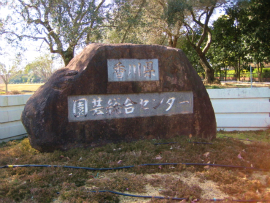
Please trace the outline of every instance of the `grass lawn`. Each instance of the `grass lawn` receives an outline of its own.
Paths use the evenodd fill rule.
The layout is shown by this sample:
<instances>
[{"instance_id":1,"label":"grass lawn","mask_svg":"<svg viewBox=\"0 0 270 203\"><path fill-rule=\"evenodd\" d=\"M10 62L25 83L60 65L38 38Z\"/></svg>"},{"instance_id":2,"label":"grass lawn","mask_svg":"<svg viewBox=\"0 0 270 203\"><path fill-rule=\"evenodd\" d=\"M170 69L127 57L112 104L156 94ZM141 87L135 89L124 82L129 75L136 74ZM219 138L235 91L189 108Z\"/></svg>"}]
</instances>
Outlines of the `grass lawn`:
<instances>
[{"instance_id":1,"label":"grass lawn","mask_svg":"<svg viewBox=\"0 0 270 203\"><path fill-rule=\"evenodd\" d=\"M8 87L9 94L33 94L43 83L39 84L9 84ZM218 84L206 85L204 86L208 89L213 89L232 88L248 88L250 87L250 83L238 83L233 82L224 84ZM0 95L3 94L1 95L5 94L5 86L4 84L0 84ZM269 87L269 84L259 84L254 83L253 86L254 87Z\"/></svg>"},{"instance_id":2,"label":"grass lawn","mask_svg":"<svg viewBox=\"0 0 270 203\"><path fill-rule=\"evenodd\" d=\"M265 131L247 132L219 132L217 138L211 141L203 140L196 138L180 137L164 140L144 140L128 143L109 144L103 147L79 148L66 151L56 151L52 153L41 153L30 146L28 138L0 144L0 166L28 164L45 164L61 166L74 166L98 168L129 166L134 165L134 168L103 171L94 171L82 169L75 169L60 167L32 167L0 168L0 202L132 202L180 202L175 200L150 199L135 197L128 197L105 192L91 192L89 191L111 190L128 194L152 196L164 196L184 198L189 198L189 201L200 198L200 202L209 202L209 199L225 199L227 203L233 200L270 200L270 130ZM163 165L159 163L204 163L250 167L256 168L256 170L225 167L201 166L181 164L175 165ZM147 163L156 163L156 166L139 166ZM193 142L206 142L209 144L197 144ZM159 144L155 143L171 143L169 144Z\"/></svg>"},{"instance_id":3,"label":"grass lawn","mask_svg":"<svg viewBox=\"0 0 270 203\"><path fill-rule=\"evenodd\" d=\"M43 83L41 84L9 84L8 86L8 90L10 93L8 94L32 94L42 85L43 85ZM5 94L5 86L4 84L0 84L0 94Z\"/></svg>"},{"instance_id":4,"label":"grass lawn","mask_svg":"<svg viewBox=\"0 0 270 203\"><path fill-rule=\"evenodd\" d=\"M207 89L216 89L233 88L250 88L250 86L251 86L249 82L230 82L222 83L221 81L221 84L213 84L207 85L209 84L205 85L206 90ZM254 83L253 81L252 87L270 87L269 83Z\"/></svg>"}]
</instances>

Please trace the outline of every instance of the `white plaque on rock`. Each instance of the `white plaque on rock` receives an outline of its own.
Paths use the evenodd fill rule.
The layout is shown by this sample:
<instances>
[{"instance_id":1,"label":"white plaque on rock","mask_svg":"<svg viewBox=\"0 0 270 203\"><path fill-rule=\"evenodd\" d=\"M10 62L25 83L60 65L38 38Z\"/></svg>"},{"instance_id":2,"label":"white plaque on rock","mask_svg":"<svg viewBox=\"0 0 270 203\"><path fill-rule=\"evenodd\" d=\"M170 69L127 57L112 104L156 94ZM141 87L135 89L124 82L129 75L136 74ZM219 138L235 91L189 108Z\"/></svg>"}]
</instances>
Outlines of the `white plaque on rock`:
<instances>
[{"instance_id":1,"label":"white plaque on rock","mask_svg":"<svg viewBox=\"0 0 270 203\"><path fill-rule=\"evenodd\" d=\"M167 116L179 114L193 114L193 92L163 92L161 93L150 93L128 94L117 94L95 95L88 95L68 96L68 115L70 123L71 122L93 120L100 120L120 118L148 117L151 116Z\"/></svg>"},{"instance_id":2,"label":"white plaque on rock","mask_svg":"<svg viewBox=\"0 0 270 203\"><path fill-rule=\"evenodd\" d=\"M159 79L159 74L158 59L107 59L108 79L109 82L130 81L158 81Z\"/></svg>"}]
</instances>

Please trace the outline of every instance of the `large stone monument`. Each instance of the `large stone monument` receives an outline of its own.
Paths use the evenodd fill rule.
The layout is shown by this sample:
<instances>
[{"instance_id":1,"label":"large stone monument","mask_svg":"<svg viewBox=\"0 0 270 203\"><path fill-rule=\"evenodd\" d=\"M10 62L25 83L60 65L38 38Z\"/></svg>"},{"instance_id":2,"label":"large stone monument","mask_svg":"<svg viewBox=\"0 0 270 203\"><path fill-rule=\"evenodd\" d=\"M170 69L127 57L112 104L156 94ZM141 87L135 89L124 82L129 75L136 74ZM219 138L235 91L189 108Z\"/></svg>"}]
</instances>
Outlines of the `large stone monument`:
<instances>
[{"instance_id":1,"label":"large stone monument","mask_svg":"<svg viewBox=\"0 0 270 203\"><path fill-rule=\"evenodd\" d=\"M155 45L109 44L91 44L71 61L68 66L55 72L46 84L40 87L36 93L29 99L22 114L22 121L27 131L32 146L41 151L52 151L56 149L65 150L75 147L100 145L111 142L156 138L168 138L176 136L186 136L191 135L211 139L216 137L216 124L214 112L208 95L201 80L183 52L178 49Z\"/></svg>"}]
</instances>

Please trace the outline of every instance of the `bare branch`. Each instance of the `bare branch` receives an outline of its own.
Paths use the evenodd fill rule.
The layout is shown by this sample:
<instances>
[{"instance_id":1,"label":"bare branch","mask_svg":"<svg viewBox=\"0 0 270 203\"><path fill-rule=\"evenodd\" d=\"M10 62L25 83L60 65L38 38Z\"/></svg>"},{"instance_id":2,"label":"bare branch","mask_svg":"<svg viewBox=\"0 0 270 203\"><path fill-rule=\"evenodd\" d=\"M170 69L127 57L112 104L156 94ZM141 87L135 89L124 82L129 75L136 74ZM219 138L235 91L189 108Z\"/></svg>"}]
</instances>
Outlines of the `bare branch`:
<instances>
[{"instance_id":1,"label":"bare branch","mask_svg":"<svg viewBox=\"0 0 270 203\"><path fill-rule=\"evenodd\" d=\"M189 42L194 49L196 50L196 46L194 42L194 36L193 38L194 34L193 29L187 24L185 24L186 28L187 28L186 37ZM190 34L192 34L192 39L190 39Z\"/></svg>"},{"instance_id":2,"label":"bare branch","mask_svg":"<svg viewBox=\"0 0 270 203\"><path fill-rule=\"evenodd\" d=\"M84 0L80 6L80 9L77 15L74 20L72 20L74 24L77 24L78 22L77 22L79 19L79 22L80 23L86 14L88 12L90 12L88 10L91 4L89 4L89 6L84 13L83 11L82 13L85 3L85 2Z\"/></svg>"},{"instance_id":3,"label":"bare branch","mask_svg":"<svg viewBox=\"0 0 270 203\"><path fill-rule=\"evenodd\" d=\"M71 20L74 22L74 18L72 14L70 9L71 9L68 3L67 4L66 6L68 14ZM84 5L84 0L83 3ZM83 7L82 5L81 7ZM80 12L81 14L81 11Z\"/></svg>"},{"instance_id":4,"label":"bare branch","mask_svg":"<svg viewBox=\"0 0 270 203\"><path fill-rule=\"evenodd\" d=\"M20 35L14 32L10 31L3 31L0 33L5 34L10 34L15 36L20 40L23 38L27 38L37 40L43 40L46 38L42 37L38 37L30 35Z\"/></svg>"},{"instance_id":5,"label":"bare branch","mask_svg":"<svg viewBox=\"0 0 270 203\"><path fill-rule=\"evenodd\" d=\"M164 10L165 6L165 3L159 0L158 2L160 6L161 5L163 8Z\"/></svg>"},{"instance_id":6,"label":"bare branch","mask_svg":"<svg viewBox=\"0 0 270 203\"><path fill-rule=\"evenodd\" d=\"M208 39L206 44L203 50L202 51L205 55L209 49L212 42L212 35L210 29L208 31Z\"/></svg>"},{"instance_id":7,"label":"bare branch","mask_svg":"<svg viewBox=\"0 0 270 203\"><path fill-rule=\"evenodd\" d=\"M215 4L211 6L210 9L208 7L204 8L207 9L201 13L198 20L197 20L193 11L193 10L190 11L192 16L193 21L197 24L202 28L203 28L203 33L202 33L198 42L196 45L199 50L201 46L207 36L208 36L208 40L206 45L204 49L203 48L203 52L207 52L210 46L211 42L211 36L212 38L211 32L208 26L209 21L214 9L216 4ZM203 23L202 24L201 19L204 14L205 16L205 22Z\"/></svg>"},{"instance_id":8,"label":"bare branch","mask_svg":"<svg viewBox=\"0 0 270 203\"><path fill-rule=\"evenodd\" d=\"M198 22L201 22L201 18L205 13L206 15L206 11L205 11L201 13L198 19Z\"/></svg>"},{"instance_id":9,"label":"bare branch","mask_svg":"<svg viewBox=\"0 0 270 203\"><path fill-rule=\"evenodd\" d=\"M88 1L86 0L74 1L62 0L58 1L50 0L31 0L27 1L23 0L16 0L19 6L14 7L14 11L19 14L19 18L12 21L10 25L21 23L21 30L16 30L15 26L6 27L11 30L5 30L5 33L10 36L11 40L18 41L25 38L36 40L41 40L46 43L52 53L60 53L63 59L67 63L72 59L75 47L80 43L89 42L91 33L95 29L99 29L106 26L103 26L101 22L105 20L100 17L104 15L101 11L106 0L98 0L100 1L92 0ZM115 27L114 25L109 27Z\"/></svg>"}]
</instances>

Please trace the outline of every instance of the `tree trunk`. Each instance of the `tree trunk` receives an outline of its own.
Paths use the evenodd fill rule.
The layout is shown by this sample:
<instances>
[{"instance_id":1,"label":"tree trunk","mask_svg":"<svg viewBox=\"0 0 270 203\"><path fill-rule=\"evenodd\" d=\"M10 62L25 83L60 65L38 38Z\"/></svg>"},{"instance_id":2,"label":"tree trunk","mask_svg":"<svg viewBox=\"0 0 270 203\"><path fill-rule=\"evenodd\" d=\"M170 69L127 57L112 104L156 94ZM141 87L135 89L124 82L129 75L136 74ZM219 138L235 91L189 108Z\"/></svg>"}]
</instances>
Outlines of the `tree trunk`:
<instances>
[{"instance_id":1,"label":"tree trunk","mask_svg":"<svg viewBox=\"0 0 270 203\"><path fill-rule=\"evenodd\" d=\"M238 67L238 76L237 81L240 81L240 71L241 61L239 56Z\"/></svg>"},{"instance_id":2,"label":"tree trunk","mask_svg":"<svg viewBox=\"0 0 270 203\"><path fill-rule=\"evenodd\" d=\"M6 75L0 75L0 76L2 79L5 85L5 92L7 95L8 89L8 85L9 81L8 74L4 74Z\"/></svg>"},{"instance_id":3,"label":"tree trunk","mask_svg":"<svg viewBox=\"0 0 270 203\"><path fill-rule=\"evenodd\" d=\"M227 67L225 65L225 82L227 79Z\"/></svg>"},{"instance_id":4,"label":"tree trunk","mask_svg":"<svg viewBox=\"0 0 270 203\"><path fill-rule=\"evenodd\" d=\"M210 84L213 83L214 79L215 81L214 74L214 70L208 62L204 54L199 55L200 58L199 63L201 64L205 71L205 82L206 84Z\"/></svg>"},{"instance_id":5,"label":"tree trunk","mask_svg":"<svg viewBox=\"0 0 270 203\"><path fill-rule=\"evenodd\" d=\"M6 82L5 87L5 91L7 95L8 89L8 84Z\"/></svg>"},{"instance_id":6,"label":"tree trunk","mask_svg":"<svg viewBox=\"0 0 270 203\"><path fill-rule=\"evenodd\" d=\"M177 44L178 38L177 36L168 35L168 42L170 47L175 48L176 48Z\"/></svg>"},{"instance_id":7,"label":"tree trunk","mask_svg":"<svg viewBox=\"0 0 270 203\"><path fill-rule=\"evenodd\" d=\"M261 82L262 82L262 67L260 62L257 63L258 77L258 81Z\"/></svg>"},{"instance_id":8,"label":"tree trunk","mask_svg":"<svg viewBox=\"0 0 270 203\"><path fill-rule=\"evenodd\" d=\"M240 79L240 61L239 60L234 63L235 77L238 82Z\"/></svg>"},{"instance_id":9,"label":"tree trunk","mask_svg":"<svg viewBox=\"0 0 270 203\"><path fill-rule=\"evenodd\" d=\"M222 76L221 67L219 67L219 80L221 81L222 80Z\"/></svg>"},{"instance_id":10,"label":"tree trunk","mask_svg":"<svg viewBox=\"0 0 270 203\"><path fill-rule=\"evenodd\" d=\"M61 55L64 61L66 67L69 63L73 58L74 56L74 49L70 48L66 49L68 50L62 52Z\"/></svg>"}]
</instances>

